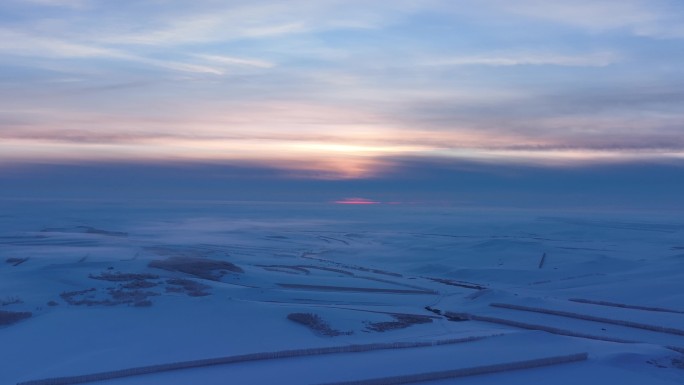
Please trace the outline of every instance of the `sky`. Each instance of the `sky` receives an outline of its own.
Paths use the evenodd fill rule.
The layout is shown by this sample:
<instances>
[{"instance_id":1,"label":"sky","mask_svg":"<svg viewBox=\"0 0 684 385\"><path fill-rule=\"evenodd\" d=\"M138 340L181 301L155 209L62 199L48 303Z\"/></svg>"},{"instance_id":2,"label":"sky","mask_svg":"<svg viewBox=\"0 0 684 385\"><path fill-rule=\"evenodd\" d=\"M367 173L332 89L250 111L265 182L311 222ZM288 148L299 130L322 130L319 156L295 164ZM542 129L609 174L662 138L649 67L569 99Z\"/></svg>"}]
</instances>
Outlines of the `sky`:
<instances>
[{"instance_id":1,"label":"sky","mask_svg":"<svg viewBox=\"0 0 684 385\"><path fill-rule=\"evenodd\" d=\"M551 168L567 173L569 169L644 167L684 168L684 3L679 0L338 0L117 0L3 0L0 4L0 183L49 175L64 165L76 170L118 167L123 170L203 166L205 174L224 166L243 176L255 173L266 178L293 178L331 181L388 180L406 169L434 175L437 169L475 167L491 174L501 169L532 170Z\"/></svg>"}]
</instances>

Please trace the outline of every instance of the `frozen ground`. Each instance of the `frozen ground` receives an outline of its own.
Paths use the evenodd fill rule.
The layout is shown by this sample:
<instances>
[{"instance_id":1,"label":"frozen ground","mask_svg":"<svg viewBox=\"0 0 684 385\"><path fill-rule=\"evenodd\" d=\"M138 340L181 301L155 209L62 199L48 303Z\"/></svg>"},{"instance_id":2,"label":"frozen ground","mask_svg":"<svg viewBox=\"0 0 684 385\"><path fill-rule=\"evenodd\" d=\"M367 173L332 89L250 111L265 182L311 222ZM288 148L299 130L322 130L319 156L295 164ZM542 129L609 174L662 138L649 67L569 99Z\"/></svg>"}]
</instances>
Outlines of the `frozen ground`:
<instances>
[{"instance_id":1,"label":"frozen ground","mask_svg":"<svg viewBox=\"0 0 684 385\"><path fill-rule=\"evenodd\" d=\"M262 204L165 202L141 203L23 201L0 201L0 385L196 360L253 354L254 360L111 379L96 383L112 385L153 384L318 384L444 372L448 374L498 371L494 373L430 382L436 384L578 384L682 384L684 378L684 330L684 223L680 213L487 209L393 205ZM309 350L378 343L362 352ZM264 353L300 349L293 358ZM566 364L558 357L581 357ZM540 358L547 366L532 367ZM509 371L518 365L530 368Z\"/></svg>"}]
</instances>

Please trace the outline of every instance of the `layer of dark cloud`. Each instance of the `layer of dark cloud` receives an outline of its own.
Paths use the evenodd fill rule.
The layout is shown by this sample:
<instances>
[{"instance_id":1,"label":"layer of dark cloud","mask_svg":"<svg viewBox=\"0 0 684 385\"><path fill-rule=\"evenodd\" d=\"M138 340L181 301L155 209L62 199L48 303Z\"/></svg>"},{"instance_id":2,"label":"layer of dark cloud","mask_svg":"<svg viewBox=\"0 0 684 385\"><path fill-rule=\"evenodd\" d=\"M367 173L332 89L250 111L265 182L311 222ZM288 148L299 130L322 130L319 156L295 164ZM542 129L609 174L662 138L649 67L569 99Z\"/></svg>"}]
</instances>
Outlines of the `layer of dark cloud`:
<instances>
[{"instance_id":1,"label":"layer of dark cloud","mask_svg":"<svg viewBox=\"0 0 684 385\"><path fill-rule=\"evenodd\" d=\"M556 167L537 167L508 164L490 164L430 158L395 159L393 171L379 177L350 180L317 180L267 167L247 164L143 164L139 163L79 164L26 164L0 168L1 198L80 199L95 199L124 201L141 200L191 200L329 202L347 197L362 197L379 201L412 203L423 202L471 206L550 207L642 208L684 209L684 161L628 163L596 166Z\"/></svg>"}]
</instances>

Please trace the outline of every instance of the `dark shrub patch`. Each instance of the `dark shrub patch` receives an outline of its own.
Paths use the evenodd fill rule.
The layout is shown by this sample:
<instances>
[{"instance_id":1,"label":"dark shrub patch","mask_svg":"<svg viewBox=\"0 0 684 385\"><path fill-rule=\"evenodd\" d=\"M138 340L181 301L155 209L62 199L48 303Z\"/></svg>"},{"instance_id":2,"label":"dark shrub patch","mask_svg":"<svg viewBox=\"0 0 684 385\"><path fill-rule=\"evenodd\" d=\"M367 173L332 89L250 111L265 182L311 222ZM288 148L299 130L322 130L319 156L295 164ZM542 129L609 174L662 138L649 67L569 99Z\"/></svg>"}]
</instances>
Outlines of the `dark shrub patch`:
<instances>
[{"instance_id":1,"label":"dark shrub patch","mask_svg":"<svg viewBox=\"0 0 684 385\"><path fill-rule=\"evenodd\" d=\"M94 279L108 281L113 282L117 282L140 281L150 279L158 279L159 276L151 274L119 273L121 272L113 273L108 272L104 272L99 275L89 275L89 278Z\"/></svg>"},{"instance_id":2,"label":"dark shrub patch","mask_svg":"<svg viewBox=\"0 0 684 385\"><path fill-rule=\"evenodd\" d=\"M10 257L12 258L7 258L5 262L14 266L17 266L27 261L29 259L27 258L18 258Z\"/></svg>"},{"instance_id":3,"label":"dark shrub patch","mask_svg":"<svg viewBox=\"0 0 684 385\"><path fill-rule=\"evenodd\" d=\"M370 323L367 328L372 331L378 332L382 332L406 328L416 324L420 324L429 323L433 322L432 318L428 316L408 314L392 314L392 316L397 321L382 322L374 323Z\"/></svg>"},{"instance_id":4,"label":"dark shrub patch","mask_svg":"<svg viewBox=\"0 0 684 385\"><path fill-rule=\"evenodd\" d=\"M0 326L5 325L10 325L20 321L31 317L33 313L29 312L22 312L4 311L0 310Z\"/></svg>"},{"instance_id":5,"label":"dark shrub patch","mask_svg":"<svg viewBox=\"0 0 684 385\"><path fill-rule=\"evenodd\" d=\"M163 260L155 260L150 262L149 266L154 268L185 273L191 275L204 279L218 281L222 277L229 272L240 273L244 272L241 268L227 261L221 261L202 258L184 257L173 257Z\"/></svg>"},{"instance_id":6,"label":"dark shrub patch","mask_svg":"<svg viewBox=\"0 0 684 385\"><path fill-rule=\"evenodd\" d=\"M144 280L136 280L123 285L122 286L123 288L130 289L144 289L154 287L158 285L157 283L152 282Z\"/></svg>"},{"instance_id":7,"label":"dark shrub patch","mask_svg":"<svg viewBox=\"0 0 684 385\"><path fill-rule=\"evenodd\" d=\"M201 296L206 296L211 294L206 290L210 289L210 286L191 280L187 279L178 278L174 278L166 281L167 284L171 285L166 288L166 292L175 292L184 293L190 296L196 297Z\"/></svg>"},{"instance_id":8,"label":"dark shrub patch","mask_svg":"<svg viewBox=\"0 0 684 385\"><path fill-rule=\"evenodd\" d=\"M346 332L342 332L331 328L329 324L324 321L319 315L310 313L291 313L286 317L290 320L308 327L310 329L315 333L319 335L332 337L342 335L349 335L353 333L352 331Z\"/></svg>"}]
</instances>

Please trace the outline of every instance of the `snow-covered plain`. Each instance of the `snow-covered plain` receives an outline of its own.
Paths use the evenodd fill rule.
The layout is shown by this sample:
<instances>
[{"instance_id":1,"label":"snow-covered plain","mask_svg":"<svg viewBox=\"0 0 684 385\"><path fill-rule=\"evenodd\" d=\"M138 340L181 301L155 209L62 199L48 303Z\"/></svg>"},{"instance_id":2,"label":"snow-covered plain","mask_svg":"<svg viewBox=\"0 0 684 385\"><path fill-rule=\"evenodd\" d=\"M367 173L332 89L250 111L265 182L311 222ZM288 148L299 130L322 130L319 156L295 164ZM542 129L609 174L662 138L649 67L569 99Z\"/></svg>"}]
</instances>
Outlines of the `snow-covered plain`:
<instances>
[{"instance_id":1,"label":"snow-covered plain","mask_svg":"<svg viewBox=\"0 0 684 385\"><path fill-rule=\"evenodd\" d=\"M0 200L0 304L0 385L179 362L287 350L374 344L442 341L432 346L381 349L256 360L103 380L97 384L319 384L439 372L587 353L588 360L437 381L433 384L606 384L684 384L684 336L684 224L680 212L503 209L413 205L361 205L198 202L89 202ZM32 316L13 323L15 315L28 313ZM484 337L463 342L448 341Z\"/></svg>"}]
</instances>

